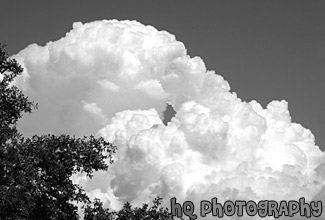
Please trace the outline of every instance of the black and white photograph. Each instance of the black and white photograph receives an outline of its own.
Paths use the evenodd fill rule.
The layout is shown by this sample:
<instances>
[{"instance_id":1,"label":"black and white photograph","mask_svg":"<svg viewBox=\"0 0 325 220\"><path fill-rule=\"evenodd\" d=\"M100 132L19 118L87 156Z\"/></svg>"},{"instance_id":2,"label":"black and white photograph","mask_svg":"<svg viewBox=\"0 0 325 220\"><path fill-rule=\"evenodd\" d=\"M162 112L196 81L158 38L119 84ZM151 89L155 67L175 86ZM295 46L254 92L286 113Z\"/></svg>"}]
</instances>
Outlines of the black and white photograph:
<instances>
[{"instance_id":1,"label":"black and white photograph","mask_svg":"<svg viewBox=\"0 0 325 220\"><path fill-rule=\"evenodd\" d=\"M231 220L282 219L286 220L325 219L325 0L288 0L278 1L238 0L178 0L152 1L146 0L50 1L32 0L28 1L0 0L0 220L200 220L227 219Z\"/></svg>"}]
</instances>

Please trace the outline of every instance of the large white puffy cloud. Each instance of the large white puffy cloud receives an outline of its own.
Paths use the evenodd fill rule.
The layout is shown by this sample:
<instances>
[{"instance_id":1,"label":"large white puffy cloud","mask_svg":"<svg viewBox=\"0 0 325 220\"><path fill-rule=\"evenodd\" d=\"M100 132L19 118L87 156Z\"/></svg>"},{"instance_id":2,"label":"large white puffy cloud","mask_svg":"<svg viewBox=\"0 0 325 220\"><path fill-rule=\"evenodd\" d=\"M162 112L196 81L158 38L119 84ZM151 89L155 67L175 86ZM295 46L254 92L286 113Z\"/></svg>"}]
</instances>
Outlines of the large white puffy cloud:
<instances>
[{"instance_id":1,"label":"large white puffy cloud","mask_svg":"<svg viewBox=\"0 0 325 220\"><path fill-rule=\"evenodd\" d=\"M49 42L46 46L41 47L34 44L27 47L16 56L25 69L24 75L19 83L29 96L40 104L39 111L30 116L33 122L32 126L26 122L21 123L22 129L29 134L43 132L64 132L82 134L94 133L106 123L105 119L109 119L117 112L129 109L147 109L153 107L162 111L165 107L165 103L168 95L162 86L161 78L165 70L171 61L186 54L185 46L180 42L176 41L174 36L164 32L159 32L152 27L133 22L103 22L99 21L87 24L75 23L72 30L63 38L55 42Z\"/></svg>"},{"instance_id":2,"label":"large white puffy cloud","mask_svg":"<svg viewBox=\"0 0 325 220\"><path fill-rule=\"evenodd\" d=\"M149 201L157 195L164 197L167 205L170 197L175 197L180 201L190 200L195 202L216 197L222 201L229 199L261 200L266 199L283 200L304 198L308 200L317 199L324 201L325 172L324 154L315 144L313 134L299 124L292 123L286 101L273 101L264 109L255 101L248 103L241 101L230 89L229 83L213 71L207 71L204 62L198 57L191 58L186 52L185 46L171 34L133 21L104 20L85 24L75 23L72 30L60 40L41 46L34 44L29 46L14 56L24 67L24 73L16 82L31 99L39 103L39 110L24 118L19 126L25 135L36 133L66 133L80 135L96 133L116 145L118 149L114 163L107 172L99 172L91 181L81 176L75 176L74 180L82 184L92 197L100 197L108 207L119 208L126 200L138 205ZM174 118L165 126L162 122L163 112L167 103L171 104L177 112Z\"/></svg>"}]
</instances>

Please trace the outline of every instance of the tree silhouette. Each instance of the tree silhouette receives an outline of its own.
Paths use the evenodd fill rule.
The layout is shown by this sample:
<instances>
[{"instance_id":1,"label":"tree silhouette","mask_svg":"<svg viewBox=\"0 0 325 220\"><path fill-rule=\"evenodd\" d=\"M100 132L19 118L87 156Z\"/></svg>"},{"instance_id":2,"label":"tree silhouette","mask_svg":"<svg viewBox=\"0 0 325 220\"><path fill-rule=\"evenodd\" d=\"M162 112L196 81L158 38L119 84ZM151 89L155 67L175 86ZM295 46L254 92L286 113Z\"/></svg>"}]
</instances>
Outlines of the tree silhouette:
<instances>
[{"instance_id":1,"label":"tree silhouette","mask_svg":"<svg viewBox=\"0 0 325 220\"><path fill-rule=\"evenodd\" d=\"M29 101L28 99L16 86L10 85L13 81L15 77L21 74L23 70L16 60L9 58L8 53L4 49L5 45L0 43L0 117L1 121L0 126L1 131L0 136L0 144L4 143L11 138L18 135L16 124L19 118L21 118L23 113L31 113L33 109L38 106L34 103Z\"/></svg>"},{"instance_id":2,"label":"tree silhouette","mask_svg":"<svg viewBox=\"0 0 325 220\"><path fill-rule=\"evenodd\" d=\"M102 138L89 137L77 138L66 135L55 136L51 135L34 136L26 139L19 133L16 126L18 120L22 117L23 113L30 113L38 106L29 100L16 86L12 85L15 78L22 73L23 70L16 60L9 58L8 54L4 50L4 45L0 43L0 155L0 219L70 219L78 219L77 207L70 202L89 202L88 197L80 186L73 183L70 177L75 173L80 172L86 173L88 177L92 177L93 171L102 170L107 170L109 164L113 162L112 156L115 152L116 148Z\"/></svg>"},{"instance_id":3,"label":"tree silhouette","mask_svg":"<svg viewBox=\"0 0 325 220\"><path fill-rule=\"evenodd\" d=\"M117 212L111 212L107 209L103 208L103 204L100 200L96 199L95 200L92 206L88 205L85 209L85 213L84 220L142 220L170 220L174 219L169 212L167 208L162 207L162 199L158 196L153 200L153 204L150 208L148 204L143 204L141 208L137 207L133 208L128 202L124 204L123 208Z\"/></svg>"}]
</instances>

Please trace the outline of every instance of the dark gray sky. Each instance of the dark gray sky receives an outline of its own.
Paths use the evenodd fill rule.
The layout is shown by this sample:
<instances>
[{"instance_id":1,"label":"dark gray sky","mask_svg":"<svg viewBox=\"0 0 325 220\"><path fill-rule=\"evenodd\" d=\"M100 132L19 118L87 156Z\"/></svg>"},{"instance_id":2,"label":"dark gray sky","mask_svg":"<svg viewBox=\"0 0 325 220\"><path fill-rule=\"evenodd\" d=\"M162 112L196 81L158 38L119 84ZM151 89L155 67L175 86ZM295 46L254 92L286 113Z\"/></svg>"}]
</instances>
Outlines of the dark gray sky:
<instances>
[{"instance_id":1,"label":"dark gray sky","mask_svg":"<svg viewBox=\"0 0 325 220\"><path fill-rule=\"evenodd\" d=\"M226 78L234 92L245 101L256 100L264 106L272 100L287 99L293 121L300 123L311 130L316 137L316 143L325 151L325 105L324 101L325 65L325 1L316 0L312 1L216 1L187 1L183 0L171 1L77 1L73 0L65 1L32 1L2 0L0 8L0 41L8 44L7 50L12 54L16 53L30 44L35 43L42 45L49 41L54 41L64 36L66 32L72 29L72 23L76 21L86 22L104 19L123 19L136 20L144 24L149 24L160 30L166 30L174 35L187 46L189 56L201 56L209 70L214 70Z\"/></svg>"}]
</instances>

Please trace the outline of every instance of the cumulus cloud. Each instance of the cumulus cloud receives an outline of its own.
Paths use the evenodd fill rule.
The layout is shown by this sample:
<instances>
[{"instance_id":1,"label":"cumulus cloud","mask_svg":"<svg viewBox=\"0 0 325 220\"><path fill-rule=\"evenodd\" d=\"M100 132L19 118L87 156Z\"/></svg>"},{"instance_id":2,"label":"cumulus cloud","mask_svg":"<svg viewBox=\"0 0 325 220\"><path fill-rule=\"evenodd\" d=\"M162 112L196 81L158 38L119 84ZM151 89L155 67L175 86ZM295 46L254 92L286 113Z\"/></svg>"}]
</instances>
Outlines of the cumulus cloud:
<instances>
[{"instance_id":1,"label":"cumulus cloud","mask_svg":"<svg viewBox=\"0 0 325 220\"><path fill-rule=\"evenodd\" d=\"M126 201L138 205L151 200L157 195L163 196L168 206L169 198L175 197L180 201L190 200L194 202L215 197L223 201L230 199L261 200L267 199L280 200L298 199L303 196L308 200L316 199L324 201L325 177L324 153L315 144L311 131L292 121L288 109L287 101L273 101L264 109L257 101L244 102L232 91L226 79L212 71L207 71L204 63L200 57L191 58L186 52L184 44L176 40L175 36L165 31L159 31L150 26L145 26L135 21L104 20L83 24L79 22L73 24L73 29L60 40L48 43L44 46L31 45L14 56L24 67L24 74L15 82L31 99L39 103L39 110L24 118L19 126L25 135L36 133L64 133L80 135L96 134L115 144L118 148L114 163L107 172L96 174L92 180L77 176L73 179L85 187L91 196L101 198L107 206L117 209ZM177 113L167 125L163 124L163 113L167 103L171 104Z\"/></svg>"}]
</instances>

